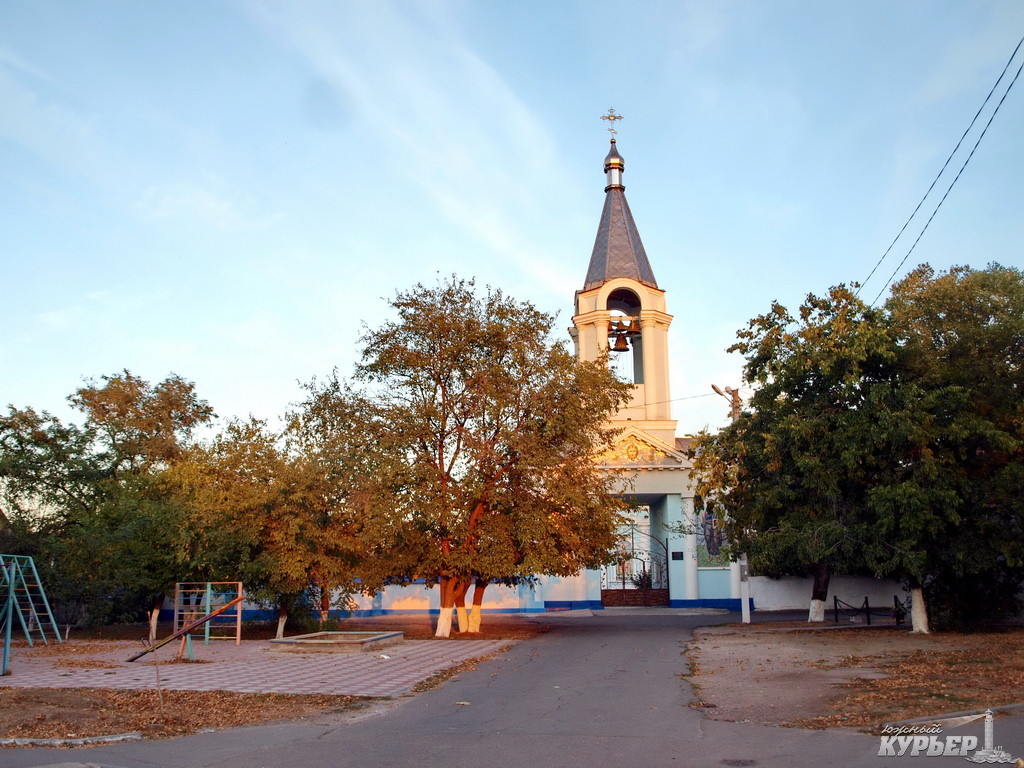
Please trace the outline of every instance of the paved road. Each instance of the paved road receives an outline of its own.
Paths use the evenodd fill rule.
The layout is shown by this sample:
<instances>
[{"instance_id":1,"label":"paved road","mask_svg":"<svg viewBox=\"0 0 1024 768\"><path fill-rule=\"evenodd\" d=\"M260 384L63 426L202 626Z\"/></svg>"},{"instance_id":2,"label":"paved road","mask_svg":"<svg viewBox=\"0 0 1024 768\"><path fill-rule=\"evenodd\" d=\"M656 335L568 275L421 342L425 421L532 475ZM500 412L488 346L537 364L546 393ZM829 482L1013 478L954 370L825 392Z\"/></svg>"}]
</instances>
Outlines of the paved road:
<instances>
[{"instance_id":1,"label":"paved road","mask_svg":"<svg viewBox=\"0 0 1024 768\"><path fill-rule=\"evenodd\" d=\"M736 617L625 614L606 611L591 618L544 616L551 630L429 692L402 701L361 719L254 727L160 742L131 743L76 751L41 749L0 750L2 768L87 764L125 768L308 768L491 768L648 768L726 766L763 766L775 768L865 767L901 764L964 765L963 757L878 757L879 737L850 733L805 731L709 721L687 706L693 699L688 683L679 676L687 670L683 650L693 627L732 620ZM1021 717L997 720L1003 747L1023 753Z\"/></svg>"}]
</instances>

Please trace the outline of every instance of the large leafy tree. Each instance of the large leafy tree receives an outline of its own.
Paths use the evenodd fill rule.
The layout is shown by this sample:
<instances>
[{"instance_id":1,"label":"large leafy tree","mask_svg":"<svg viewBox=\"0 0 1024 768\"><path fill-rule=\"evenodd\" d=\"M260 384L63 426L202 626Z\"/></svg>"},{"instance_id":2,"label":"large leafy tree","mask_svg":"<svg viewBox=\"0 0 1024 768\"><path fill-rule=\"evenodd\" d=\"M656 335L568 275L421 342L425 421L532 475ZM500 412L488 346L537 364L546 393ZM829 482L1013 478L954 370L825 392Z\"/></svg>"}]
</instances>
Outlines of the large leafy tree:
<instances>
[{"instance_id":1,"label":"large leafy tree","mask_svg":"<svg viewBox=\"0 0 1024 768\"><path fill-rule=\"evenodd\" d=\"M271 431L263 421L252 419L246 421L232 420L216 437L192 447L168 475L189 510L189 523L185 539L188 556L203 577L212 580L242 580L249 596L278 606L278 636L282 634L289 610L301 597L315 596L322 620L326 619L334 595L345 597L357 591L371 591L380 585L362 565L360 524L351 517L352 505L345 503L344 473L324 460L309 437L307 425L295 418L284 431ZM342 453L341 462L351 461L351 455Z\"/></svg>"},{"instance_id":2,"label":"large leafy tree","mask_svg":"<svg viewBox=\"0 0 1024 768\"><path fill-rule=\"evenodd\" d=\"M333 381L313 387L311 402L330 402L351 418L348 426L374 447L372 473L357 462L351 475L349 504L359 511L380 555L378 560L396 582L420 577L440 586L441 608L436 635L449 636L455 605L476 585L470 628L478 628L483 589L492 582L513 583L544 574L568 575L607 561L623 503L614 492L615 479L597 470L592 456L611 441L604 422L626 399L630 389L599 363L583 363L550 338L554 318L491 288L478 296L473 283L453 278L432 288L416 285L390 302L398 317L365 334L363 359L354 376L355 393Z\"/></svg>"},{"instance_id":3,"label":"large leafy tree","mask_svg":"<svg viewBox=\"0 0 1024 768\"><path fill-rule=\"evenodd\" d=\"M831 572L862 568L855 555L860 548L860 525L866 479L859 448L862 413L872 384L885 376L893 355L890 340L878 314L858 301L848 289L839 286L823 297L810 295L795 316L776 302L767 314L752 319L731 349L746 356L745 380L756 389L746 411L721 433L700 435L694 457L699 494L724 515L732 550L747 552L756 571L772 575L815 575L809 619L821 621Z\"/></svg>"},{"instance_id":4,"label":"large leafy tree","mask_svg":"<svg viewBox=\"0 0 1024 768\"><path fill-rule=\"evenodd\" d=\"M1016 609L1024 567L1024 425L1024 274L1020 270L993 264L984 269L957 266L942 274L922 265L895 286L884 308L898 353L898 377L893 388L900 397L925 404L929 417L903 427L904 446L897 446L886 467L890 472L872 495L879 529L887 537L907 542L899 551L913 556L929 603L942 621L968 627ZM930 431L936 436L926 440L923 431ZM906 515L907 506L921 512Z\"/></svg>"},{"instance_id":5,"label":"large leafy tree","mask_svg":"<svg viewBox=\"0 0 1024 768\"><path fill-rule=\"evenodd\" d=\"M695 463L702 494L722 505L735 548L748 550L764 571L781 573L812 569L819 578L833 568L895 576L911 588L915 628L927 631L924 591L953 619L961 607L989 603L978 597L998 593L1006 608L1021 574L1021 469L1022 309L1024 305L1024 280L1019 272L994 265L981 272L961 267L940 275L923 266L897 285L883 309L869 309L844 287L832 289L826 297L809 296L796 317L780 306L750 322L733 348L746 356L745 379L756 388L746 413L722 433L702 436ZM811 619L820 618L825 580L816 578Z\"/></svg>"},{"instance_id":6,"label":"large leafy tree","mask_svg":"<svg viewBox=\"0 0 1024 768\"><path fill-rule=\"evenodd\" d=\"M162 474L179 459L189 442L194 429L214 416L208 404L197 397L192 384L173 374L155 386L126 371L87 383L68 399L84 416L82 424L64 423L50 414L12 407L0 420L0 472L4 549L37 556L50 590L59 603L86 605L91 620L105 620L143 604L158 605L165 590L188 568L178 559L177 537L185 521Z\"/></svg>"}]
</instances>

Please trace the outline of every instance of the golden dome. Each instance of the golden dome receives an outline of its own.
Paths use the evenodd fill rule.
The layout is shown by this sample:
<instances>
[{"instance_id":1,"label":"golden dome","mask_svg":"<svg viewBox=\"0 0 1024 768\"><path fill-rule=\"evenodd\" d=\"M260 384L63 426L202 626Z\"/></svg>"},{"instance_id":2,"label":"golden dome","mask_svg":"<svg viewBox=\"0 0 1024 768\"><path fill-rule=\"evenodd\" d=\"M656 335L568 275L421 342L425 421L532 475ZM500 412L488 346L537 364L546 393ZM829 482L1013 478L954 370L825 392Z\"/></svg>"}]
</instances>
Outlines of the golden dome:
<instances>
[{"instance_id":1,"label":"golden dome","mask_svg":"<svg viewBox=\"0 0 1024 768\"><path fill-rule=\"evenodd\" d=\"M616 141L613 137L611 140L611 147L605 159L605 171L608 171L610 168L615 167L619 168L620 170L624 168L624 160L618 152L616 146Z\"/></svg>"}]
</instances>

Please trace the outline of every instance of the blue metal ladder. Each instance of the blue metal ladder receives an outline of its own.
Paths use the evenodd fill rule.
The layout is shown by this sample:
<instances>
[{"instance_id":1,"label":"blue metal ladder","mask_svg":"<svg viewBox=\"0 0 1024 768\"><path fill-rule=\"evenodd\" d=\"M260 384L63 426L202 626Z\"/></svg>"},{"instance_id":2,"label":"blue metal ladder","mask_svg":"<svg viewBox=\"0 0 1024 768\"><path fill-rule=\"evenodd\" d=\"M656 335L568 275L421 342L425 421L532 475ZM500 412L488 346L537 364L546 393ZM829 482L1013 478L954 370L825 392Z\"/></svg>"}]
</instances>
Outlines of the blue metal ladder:
<instances>
[{"instance_id":1,"label":"blue metal ladder","mask_svg":"<svg viewBox=\"0 0 1024 768\"><path fill-rule=\"evenodd\" d=\"M47 635L52 634L53 639L60 644L63 640L40 579L33 558L29 556L0 554L0 596L6 596L7 606L3 613L6 625L4 634L7 638L15 613L29 646L34 645L37 640L48 645ZM5 655L8 647L5 643Z\"/></svg>"}]
</instances>

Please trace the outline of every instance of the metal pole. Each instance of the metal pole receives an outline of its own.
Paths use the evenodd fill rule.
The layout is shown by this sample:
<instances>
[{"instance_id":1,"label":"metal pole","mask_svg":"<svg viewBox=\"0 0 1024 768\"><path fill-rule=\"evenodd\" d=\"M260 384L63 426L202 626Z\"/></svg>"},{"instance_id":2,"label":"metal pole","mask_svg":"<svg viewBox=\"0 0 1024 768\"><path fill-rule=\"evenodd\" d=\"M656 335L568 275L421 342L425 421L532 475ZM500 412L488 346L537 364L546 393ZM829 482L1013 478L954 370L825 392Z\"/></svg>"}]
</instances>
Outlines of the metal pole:
<instances>
[{"instance_id":1,"label":"metal pole","mask_svg":"<svg viewBox=\"0 0 1024 768\"><path fill-rule=\"evenodd\" d=\"M2 669L0 669L0 677L10 674L9 664L12 635L13 617L15 605L15 592L14 588L15 566L14 561L3 565L8 584L8 592L6 600L4 619L4 644L2 658Z\"/></svg>"},{"instance_id":2,"label":"metal pole","mask_svg":"<svg viewBox=\"0 0 1024 768\"><path fill-rule=\"evenodd\" d=\"M669 549L668 542L669 540L667 536L663 545L665 553L665 563L664 567L665 573L665 580L666 590L669 596L669 602L671 606L671 587L670 572L671 574Z\"/></svg>"},{"instance_id":3,"label":"metal pole","mask_svg":"<svg viewBox=\"0 0 1024 768\"><path fill-rule=\"evenodd\" d=\"M750 610L750 596L749 567L746 554L742 553L740 557L740 584L741 620L743 624L751 623ZM730 419L734 424L739 420L741 412L741 403L739 389L726 386L724 390L716 385L712 384L713 391L729 401L730 407Z\"/></svg>"},{"instance_id":4,"label":"metal pole","mask_svg":"<svg viewBox=\"0 0 1024 768\"><path fill-rule=\"evenodd\" d=\"M204 608L207 614L213 613L212 590L213 588L211 583L207 581L205 589L205 604ZM211 626L212 622L207 622L204 627L204 644L209 645L211 637Z\"/></svg>"},{"instance_id":5,"label":"metal pole","mask_svg":"<svg viewBox=\"0 0 1024 768\"><path fill-rule=\"evenodd\" d=\"M194 629L203 625L230 608L241 603L245 597L240 595L224 605L218 608L209 614L198 619L188 624L165 639L147 647L146 649L126 660L132 662L147 654L155 651L176 639L191 632Z\"/></svg>"}]
</instances>

